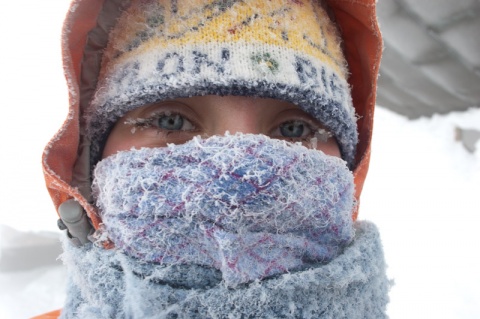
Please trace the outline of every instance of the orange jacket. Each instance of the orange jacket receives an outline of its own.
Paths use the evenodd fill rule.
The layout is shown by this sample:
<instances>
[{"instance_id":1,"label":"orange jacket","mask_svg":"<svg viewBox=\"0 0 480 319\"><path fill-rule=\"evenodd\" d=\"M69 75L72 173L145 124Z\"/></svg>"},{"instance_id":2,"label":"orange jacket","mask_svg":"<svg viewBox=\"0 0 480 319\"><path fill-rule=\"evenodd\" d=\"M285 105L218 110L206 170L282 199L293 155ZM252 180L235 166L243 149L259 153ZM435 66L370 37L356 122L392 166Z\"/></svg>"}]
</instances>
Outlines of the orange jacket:
<instances>
[{"instance_id":1,"label":"orange jacket","mask_svg":"<svg viewBox=\"0 0 480 319\"><path fill-rule=\"evenodd\" d=\"M61 310L56 310L42 315L31 318L32 319L55 319L59 317L61 312Z\"/></svg>"},{"instance_id":2,"label":"orange jacket","mask_svg":"<svg viewBox=\"0 0 480 319\"><path fill-rule=\"evenodd\" d=\"M64 68L69 90L69 100L70 104L68 116L60 129L45 148L42 160L43 170L48 190L56 208L66 200L74 198L83 206L96 229L101 221L95 209L72 183L75 174L74 169L80 143L81 119L79 107L80 93L81 66L88 32L96 26L97 17L105 0L74 0L71 5L71 9L66 18L63 30L62 48ZM375 6L376 0L326 0L335 14L336 22L341 32L344 43L345 54L351 74L349 80L352 90L353 104L359 117L358 122L359 142L356 155L356 163L354 171L357 199L360 200L360 196L369 165L373 121L376 93L377 78L382 51L382 41L376 17ZM35 318L55 318L59 315L58 311ZM356 219L358 214L358 209L351 218Z\"/></svg>"}]
</instances>

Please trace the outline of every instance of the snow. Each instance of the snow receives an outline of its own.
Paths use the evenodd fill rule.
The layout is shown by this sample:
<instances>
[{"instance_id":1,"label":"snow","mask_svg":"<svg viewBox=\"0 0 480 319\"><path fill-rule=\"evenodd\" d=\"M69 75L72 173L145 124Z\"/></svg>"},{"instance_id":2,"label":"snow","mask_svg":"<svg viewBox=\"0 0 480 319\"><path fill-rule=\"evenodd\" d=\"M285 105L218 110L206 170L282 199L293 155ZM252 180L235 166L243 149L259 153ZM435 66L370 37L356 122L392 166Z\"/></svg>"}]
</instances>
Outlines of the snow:
<instances>
[{"instance_id":1,"label":"snow","mask_svg":"<svg viewBox=\"0 0 480 319\"><path fill-rule=\"evenodd\" d=\"M430 119L409 120L378 107L375 122L371 168L363 194L360 217L374 221L380 228L390 275L396 283L391 292L391 303L389 307L390 318L480 318L480 292L478 288L480 281L480 250L476 247L478 227L480 221L478 199L480 188L480 143L476 143L476 151L473 155L454 139L456 127L480 129L480 109L476 108L462 113L453 113L445 116L437 115Z\"/></svg>"},{"instance_id":2,"label":"snow","mask_svg":"<svg viewBox=\"0 0 480 319\"><path fill-rule=\"evenodd\" d=\"M480 142L475 153L469 153L455 138L455 127L480 130L480 108L473 108L465 112L442 115L412 121L377 106L375 121L371 167L362 197L360 218L372 220L379 226L383 241L390 277L396 282L390 293L391 301L388 311L391 318L480 318L480 251L476 234L480 220L478 197L480 189ZM3 108L3 122L0 128L2 151L0 202L0 277L0 319L25 318L61 307L64 298L65 270L52 256L50 261L41 260L40 255L53 254L60 233L56 226L56 214L44 185L40 162L43 147L58 128L67 114L67 93L62 73L59 38L61 22L69 1L48 0L40 1L30 0L2 5L0 12L0 35L4 43L15 44L15 50L2 50L0 62L0 81L9 84L0 86ZM23 267L21 271L7 270L1 266L13 260ZM26 27L21 29L17 14L11 12L22 12Z\"/></svg>"}]
</instances>

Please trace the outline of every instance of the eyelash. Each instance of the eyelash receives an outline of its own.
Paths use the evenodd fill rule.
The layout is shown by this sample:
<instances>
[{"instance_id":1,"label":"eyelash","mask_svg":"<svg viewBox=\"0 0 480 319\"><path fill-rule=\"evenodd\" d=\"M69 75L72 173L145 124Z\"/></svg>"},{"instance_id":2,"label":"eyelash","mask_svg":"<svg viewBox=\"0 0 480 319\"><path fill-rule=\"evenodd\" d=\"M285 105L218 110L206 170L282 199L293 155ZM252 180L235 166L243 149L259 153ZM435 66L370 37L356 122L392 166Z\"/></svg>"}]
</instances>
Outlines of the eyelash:
<instances>
[{"instance_id":1,"label":"eyelash","mask_svg":"<svg viewBox=\"0 0 480 319\"><path fill-rule=\"evenodd\" d=\"M165 132L168 134L175 132L184 132L190 130L171 130L163 129L153 124L162 117L165 116L173 116L177 115L182 117L182 118L190 123L193 129L197 128L196 127L193 121L188 118L180 113L169 111L161 111L159 112L155 112L150 115L146 118L127 118L124 124L132 126L131 133L135 133L137 129L143 130L148 129L153 127L159 132Z\"/></svg>"}]
</instances>

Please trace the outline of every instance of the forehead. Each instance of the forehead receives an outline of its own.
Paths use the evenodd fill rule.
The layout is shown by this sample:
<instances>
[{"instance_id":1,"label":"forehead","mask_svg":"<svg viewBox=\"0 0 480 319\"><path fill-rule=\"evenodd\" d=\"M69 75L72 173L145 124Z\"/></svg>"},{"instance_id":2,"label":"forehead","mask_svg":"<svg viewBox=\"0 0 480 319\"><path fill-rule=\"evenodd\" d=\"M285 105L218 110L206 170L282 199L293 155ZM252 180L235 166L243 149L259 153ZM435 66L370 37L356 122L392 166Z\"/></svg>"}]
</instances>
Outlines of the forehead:
<instances>
[{"instance_id":1,"label":"forehead","mask_svg":"<svg viewBox=\"0 0 480 319\"><path fill-rule=\"evenodd\" d=\"M294 109L305 113L301 108L290 102L284 100L269 98L263 98L247 96L234 96L230 95L226 96L210 95L204 96L194 96L186 98L179 98L152 103L141 106L127 113L124 117L133 115L141 112L146 109L153 109L157 107L175 107L184 106L193 109L199 113L224 113L228 116L234 116L236 114L229 112L233 110L245 110L253 114L273 115L275 113L281 112L287 109Z\"/></svg>"}]
</instances>

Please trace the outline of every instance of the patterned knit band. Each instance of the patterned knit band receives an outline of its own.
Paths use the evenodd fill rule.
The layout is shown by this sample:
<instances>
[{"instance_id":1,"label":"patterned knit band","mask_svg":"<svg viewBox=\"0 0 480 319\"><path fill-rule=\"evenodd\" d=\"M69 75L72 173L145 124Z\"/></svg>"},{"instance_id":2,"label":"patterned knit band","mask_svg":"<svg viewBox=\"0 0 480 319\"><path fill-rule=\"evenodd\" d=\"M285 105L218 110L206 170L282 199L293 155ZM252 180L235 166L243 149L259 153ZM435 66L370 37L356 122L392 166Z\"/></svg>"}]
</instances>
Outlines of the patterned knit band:
<instances>
[{"instance_id":1,"label":"patterned knit band","mask_svg":"<svg viewBox=\"0 0 480 319\"><path fill-rule=\"evenodd\" d=\"M296 0L259 1L255 0L133 0L131 6L122 15L110 35L109 44L105 52L97 90L87 113L88 125L87 132L92 142L92 157L97 160L109 130L118 118L136 107L166 99L204 95L237 95L281 99L296 104L327 127L337 139L343 159L353 168L357 141L356 120L347 79L347 69L335 27L318 1Z\"/></svg>"}]
</instances>

